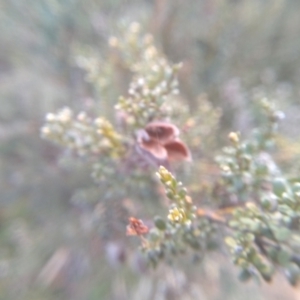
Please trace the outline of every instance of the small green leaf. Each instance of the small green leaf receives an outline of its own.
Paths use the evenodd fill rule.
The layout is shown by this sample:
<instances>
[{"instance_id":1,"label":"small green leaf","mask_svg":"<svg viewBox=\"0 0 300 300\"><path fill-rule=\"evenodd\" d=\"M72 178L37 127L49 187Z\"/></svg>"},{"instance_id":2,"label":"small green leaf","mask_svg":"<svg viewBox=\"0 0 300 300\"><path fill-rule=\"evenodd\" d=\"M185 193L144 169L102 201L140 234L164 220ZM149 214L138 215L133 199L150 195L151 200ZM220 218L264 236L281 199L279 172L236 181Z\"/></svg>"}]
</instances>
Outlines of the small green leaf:
<instances>
[{"instance_id":1,"label":"small green leaf","mask_svg":"<svg viewBox=\"0 0 300 300\"><path fill-rule=\"evenodd\" d=\"M237 243L236 243L235 239L229 236L225 238L225 243L230 247L235 247Z\"/></svg>"},{"instance_id":2,"label":"small green leaf","mask_svg":"<svg viewBox=\"0 0 300 300\"><path fill-rule=\"evenodd\" d=\"M270 248L268 251L268 255L273 261L277 261L278 250L274 248Z\"/></svg>"},{"instance_id":3,"label":"small green leaf","mask_svg":"<svg viewBox=\"0 0 300 300\"><path fill-rule=\"evenodd\" d=\"M166 224L165 222L161 217L157 216L154 219L155 226L160 230L164 231L166 228Z\"/></svg>"},{"instance_id":4,"label":"small green leaf","mask_svg":"<svg viewBox=\"0 0 300 300\"><path fill-rule=\"evenodd\" d=\"M260 272L262 276L265 281L270 282L272 279L273 271L270 267L266 266L265 267L260 269Z\"/></svg>"},{"instance_id":5,"label":"small green leaf","mask_svg":"<svg viewBox=\"0 0 300 300\"><path fill-rule=\"evenodd\" d=\"M274 229L274 235L277 241L282 242L283 242L289 239L291 235L290 229L282 227L284 228L278 228Z\"/></svg>"},{"instance_id":6,"label":"small green leaf","mask_svg":"<svg viewBox=\"0 0 300 300\"><path fill-rule=\"evenodd\" d=\"M180 198L184 198L187 194L187 193L186 189L181 189L178 194Z\"/></svg>"},{"instance_id":7,"label":"small green leaf","mask_svg":"<svg viewBox=\"0 0 300 300\"><path fill-rule=\"evenodd\" d=\"M247 234L243 234L245 235L243 236L245 241L249 242L253 242L255 238L254 234L250 233L245 233Z\"/></svg>"},{"instance_id":8,"label":"small green leaf","mask_svg":"<svg viewBox=\"0 0 300 300\"><path fill-rule=\"evenodd\" d=\"M290 253L282 249L278 251L277 256L277 260L279 264L284 266L285 265L289 263L290 261Z\"/></svg>"},{"instance_id":9,"label":"small green leaf","mask_svg":"<svg viewBox=\"0 0 300 300\"><path fill-rule=\"evenodd\" d=\"M243 269L240 273L238 277L240 281L245 282L249 280L250 278L251 280L252 275L250 271L247 269Z\"/></svg>"},{"instance_id":10,"label":"small green leaf","mask_svg":"<svg viewBox=\"0 0 300 300\"><path fill-rule=\"evenodd\" d=\"M229 226L234 228L238 228L239 226L239 222L235 220L230 220L229 222Z\"/></svg>"},{"instance_id":11,"label":"small green leaf","mask_svg":"<svg viewBox=\"0 0 300 300\"><path fill-rule=\"evenodd\" d=\"M273 187L273 191L276 195L280 197L283 193L288 191L289 187L287 182L284 178L280 177L276 178L275 178L272 183Z\"/></svg>"},{"instance_id":12,"label":"small green leaf","mask_svg":"<svg viewBox=\"0 0 300 300\"><path fill-rule=\"evenodd\" d=\"M161 234L157 228L152 228L149 233L149 237L150 241L155 242L160 239Z\"/></svg>"},{"instance_id":13,"label":"small green leaf","mask_svg":"<svg viewBox=\"0 0 300 300\"><path fill-rule=\"evenodd\" d=\"M300 191L300 182L295 182L292 187L293 192L295 193Z\"/></svg>"},{"instance_id":14,"label":"small green leaf","mask_svg":"<svg viewBox=\"0 0 300 300\"><path fill-rule=\"evenodd\" d=\"M300 277L300 271L299 267L295 264L291 264L287 269L286 267L285 274L286 278L287 278L291 285L295 286L297 283Z\"/></svg>"}]
</instances>

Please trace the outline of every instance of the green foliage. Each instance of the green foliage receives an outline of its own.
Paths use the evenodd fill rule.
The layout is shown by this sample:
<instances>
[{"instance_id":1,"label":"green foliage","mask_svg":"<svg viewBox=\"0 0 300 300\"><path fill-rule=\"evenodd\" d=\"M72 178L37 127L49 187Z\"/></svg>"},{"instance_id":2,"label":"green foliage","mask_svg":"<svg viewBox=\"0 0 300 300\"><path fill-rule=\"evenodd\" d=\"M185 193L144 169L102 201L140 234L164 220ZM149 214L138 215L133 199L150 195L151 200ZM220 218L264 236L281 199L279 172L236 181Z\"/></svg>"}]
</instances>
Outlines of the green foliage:
<instances>
[{"instance_id":1,"label":"green foliage","mask_svg":"<svg viewBox=\"0 0 300 300\"><path fill-rule=\"evenodd\" d=\"M206 250L208 242L212 235L214 230L214 225L209 222L209 220L202 218L196 218L197 210L196 206L192 203L192 199L188 196L185 188L183 187L181 182L176 181L172 174L163 167L160 167L157 175L165 188L167 197L171 200L167 220L164 220L160 217L155 217L155 227L150 230L149 235L149 239L143 243L142 249L146 254L152 264L155 265L163 258L170 262L175 255L185 253L191 249L194 253L201 254Z\"/></svg>"},{"instance_id":2,"label":"green foliage","mask_svg":"<svg viewBox=\"0 0 300 300\"><path fill-rule=\"evenodd\" d=\"M208 210L196 206L181 182L177 181L169 170L172 154L177 159L187 153L183 144L176 144L169 149L166 142L175 139L177 143L178 128L167 122L172 114L165 114L164 105L172 109L171 98L177 90L177 81L175 75L178 70L177 66L171 67L155 47L151 35L140 36L140 26L134 22L129 28L123 39L111 38L110 44L121 52L124 61L134 75L128 91L128 97L121 97L115 108L118 114L122 117L120 130L124 133L118 133L110 123L102 118L91 120L85 113L81 113L75 118L70 110L65 108L57 114L47 114L47 123L42 129L43 136L75 151L78 155L90 158L94 156L100 157L102 170L108 158L125 162L124 168L131 161L138 162L138 153L145 163L151 159L155 162L150 170L163 163L168 167L160 166L157 175L165 189L165 193L170 202L167 218L159 216L154 218L154 227L149 231L142 221L131 217L127 231L129 235L139 235L142 239L142 250L155 267L162 258L170 263L175 255L185 253L189 250L202 257L211 250L210 245L215 244L214 248L222 248L222 240L216 237L226 234L225 243L228 247L233 262L240 270L240 279L244 281L253 278L271 281L276 269L283 269L289 282L295 285L300 268L297 255L299 236L300 201L299 190L300 182L290 182L282 173L269 152L273 150L279 123L284 116L271 102L264 98L259 102L264 118L262 126L254 131L250 138L244 141L239 133L231 132L228 137L231 145L224 148L222 154L215 158L221 169L220 180L216 179L222 190L222 194L214 195L213 182L211 190L206 196L210 198L209 202L214 205ZM132 179L131 185L135 186L134 172L143 165L134 164L127 170ZM162 144L167 150L167 161L163 160L159 151ZM103 181L114 180L104 176ZM117 172L123 170L117 167ZM225 215L221 212L228 210Z\"/></svg>"},{"instance_id":3,"label":"green foliage","mask_svg":"<svg viewBox=\"0 0 300 300\"><path fill-rule=\"evenodd\" d=\"M289 287L283 277L293 286L299 281L299 160L299 55L299 1L244 0L240 1L206 0L181 1L173 0L100 0L66 0L2 0L0 6L0 95L1 99L0 120L0 226L0 298L7 299L174 299L260 299L279 298L298 299L297 291ZM165 169L177 186L173 190L154 175ZM135 221L139 235L129 238L125 235L128 218ZM243 281L262 278L274 284L238 284L236 272ZM46 115L46 121L41 134L62 147L56 146L40 138L38 132ZM287 118L278 126L283 114L277 112L276 106L284 111ZM153 270L145 268L145 260L157 267ZM259 126L251 134L254 124Z\"/></svg>"}]
</instances>

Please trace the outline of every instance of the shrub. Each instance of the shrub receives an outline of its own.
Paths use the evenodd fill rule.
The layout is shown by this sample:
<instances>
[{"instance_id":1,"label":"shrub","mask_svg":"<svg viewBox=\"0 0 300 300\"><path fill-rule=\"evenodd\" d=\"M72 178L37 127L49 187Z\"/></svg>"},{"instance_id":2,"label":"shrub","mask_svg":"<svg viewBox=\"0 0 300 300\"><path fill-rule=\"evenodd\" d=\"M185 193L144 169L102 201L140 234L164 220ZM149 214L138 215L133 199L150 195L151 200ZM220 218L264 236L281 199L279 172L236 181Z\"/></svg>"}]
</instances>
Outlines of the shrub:
<instances>
[{"instance_id":1,"label":"shrub","mask_svg":"<svg viewBox=\"0 0 300 300\"><path fill-rule=\"evenodd\" d=\"M123 36L110 38L110 43L116 62L133 75L127 94L120 97L115 106L115 120L85 112L75 113L67 107L46 116L46 123L41 131L42 136L66 148L90 165L92 176L108 199L120 201L117 206L122 207L124 199L130 197L136 198L133 206L142 207L141 212L144 216L132 215L134 210L128 210L129 223L127 227L127 235L137 236L141 241L141 250L151 265L155 266L163 260L170 264L182 253L199 260L212 251L225 252L239 270L239 278L243 281L253 278L259 280L271 281L276 271L283 272L290 284L296 285L300 274L300 259L299 255L300 179L286 175L274 159L279 124L284 116L267 97L256 98L254 106L260 110L261 125L245 138L238 132L231 132L228 136L228 144L221 152L216 150L220 109L213 107L204 94L198 98L198 110L191 111L180 95L177 75L180 70L180 64L172 64L155 45L151 35L143 33L139 24L133 23ZM81 55L76 62L87 71L87 76L99 89L103 88L103 76L100 64ZM147 201L154 201L160 208L160 213L150 221L146 211ZM109 231L108 236L125 231L125 225ZM159 189L159 180L165 191ZM187 183L183 183L176 178L181 178ZM132 197L129 191L134 191Z\"/></svg>"}]
</instances>

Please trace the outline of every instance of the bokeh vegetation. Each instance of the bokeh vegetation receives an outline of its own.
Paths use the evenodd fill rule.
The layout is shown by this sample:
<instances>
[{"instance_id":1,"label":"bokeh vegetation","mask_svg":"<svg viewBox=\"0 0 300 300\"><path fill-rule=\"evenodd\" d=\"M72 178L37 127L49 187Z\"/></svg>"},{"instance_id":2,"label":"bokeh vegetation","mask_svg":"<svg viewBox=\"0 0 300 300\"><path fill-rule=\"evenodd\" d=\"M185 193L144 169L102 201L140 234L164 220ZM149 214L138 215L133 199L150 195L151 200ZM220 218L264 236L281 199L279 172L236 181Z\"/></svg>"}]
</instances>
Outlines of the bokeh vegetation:
<instances>
[{"instance_id":1,"label":"bokeh vegetation","mask_svg":"<svg viewBox=\"0 0 300 300\"><path fill-rule=\"evenodd\" d=\"M0 5L0 94L1 98L0 121L1 206L0 215L1 234L0 281L0 299L251 299L272 299L279 296L296 300L300 293L287 285L285 277L295 285L299 262L291 249L299 249L299 239L295 239L299 225L297 212L300 146L297 126L299 122L299 69L300 64L298 35L300 26L298 1L206 0L107 1L1 0ZM199 231L210 237L220 224L211 226L211 218L222 223L229 213L234 217L228 225L236 234L226 238L226 246L205 256L186 255L178 257L173 264L159 264L155 271L146 267L147 260L138 250L138 238L125 236L129 216L140 217L149 228L163 229L167 222L186 222L192 215L175 206L169 210L164 192L155 175L157 160L151 160L150 167L137 160L135 151L122 167L118 160L135 143L143 150L160 157L148 144L142 142L145 133L133 134L158 117L169 120L180 129L181 155L188 156L183 145L191 152L193 161L172 165L172 174L186 186L189 195L198 208L197 215L206 217L199 223ZM48 122L76 125L71 146L57 130L53 139L70 147L61 148L40 138L40 129L44 124L46 114ZM274 272L266 258L279 270L271 283L259 286L254 283L240 284L237 278L238 270L232 266L230 255L241 270L240 277L245 280L252 275L245 263L249 261L248 253L252 255L252 264L266 280ZM252 206L257 200L274 225L289 228L272 237L262 224L261 211ZM238 201L252 202L233 212L227 210L225 215L208 213L207 208L221 210ZM282 119L265 100L261 106L261 99L266 99L286 114L278 129L267 126ZM194 235L190 231L184 241L195 247ZM147 90L156 87L154 106ZM96 148L91 147L98 135L104 137ZM265 235L258 241L253 238L261 229ZM169 140L158 148L170 149ZM215 248L215 238L205 246ZM246 236L241 224L251 231ZM152 232L152 242L160 236ZM251 133L257 125L263 130ZM257 187L263 182L264 194ZM152 70L154 63L162 73ZM278 218L278 210L284 215L284 219ZM255 256L257 250L267 254ZM270 130L276 129L276 138ZM176 73L178 83L171 74ZM145 131L151 135L151 128Z\"/></svg>"}]
</instances>

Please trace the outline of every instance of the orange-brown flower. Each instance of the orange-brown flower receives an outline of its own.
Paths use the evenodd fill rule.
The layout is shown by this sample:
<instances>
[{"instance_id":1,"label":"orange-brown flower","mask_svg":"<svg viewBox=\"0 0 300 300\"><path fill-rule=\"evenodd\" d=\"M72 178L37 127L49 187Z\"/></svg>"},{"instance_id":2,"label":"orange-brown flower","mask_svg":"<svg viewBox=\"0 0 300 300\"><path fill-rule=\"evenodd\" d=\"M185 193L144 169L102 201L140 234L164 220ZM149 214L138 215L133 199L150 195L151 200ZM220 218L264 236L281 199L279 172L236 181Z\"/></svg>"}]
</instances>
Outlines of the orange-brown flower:
<instances>
[{"instance_id":1,"label":"orange-brown flower","mask_svg":"<svg viewBox=\"0 0 300 300\"><path fill-rule=\"evenodd\" d=\"M151 139L156 141L162 144L164 144L168 142L173 140L179 136L179 129L174 125L173 124L162 121L153 121L155 122L148 123L145 128L145 130Z\"/></svg>"},{"instance_id":2,"label":"orange-brown flower","mask_svg":"<svg viewBox=\"0 0 300 300\"><path fill-rule=\"evenodd\" d=\"M160 162L171 162L175 161L190 160L191 156L189 150L185 144L178 138L180 132L178 128L174 125L163 121L155 121L146 125L145 129L138 132L137 141L140 148L144 150L148 153L152 155L152 157Z\"/></svg>"},{"instance_id":3,"label":"orange-brown flower","mask_svg":"<svg viewBox=\"0 0 300 300\"><path fill-rule=\"evenodd\" d=\"M144 224L142 220L134 218L135 217L130 217L129 220L129 224L127 225L126 232L127 235L141 235L145 234L149 232L149 228L145 225Z\"/></svg>"},{"instance_id":4,"label":"orange-brown flower","mask_svg":"<svg viewBox=\"0 0 300 300\"><path fill-rule=\"evenodd\" d=\"M191 160L191 156L189 150L185 144L181 141L181 140L177 139L164 144L164 148L166 149L167 153L168 160L172 162L173 161Z\"/></svg>"}]
</instances>

